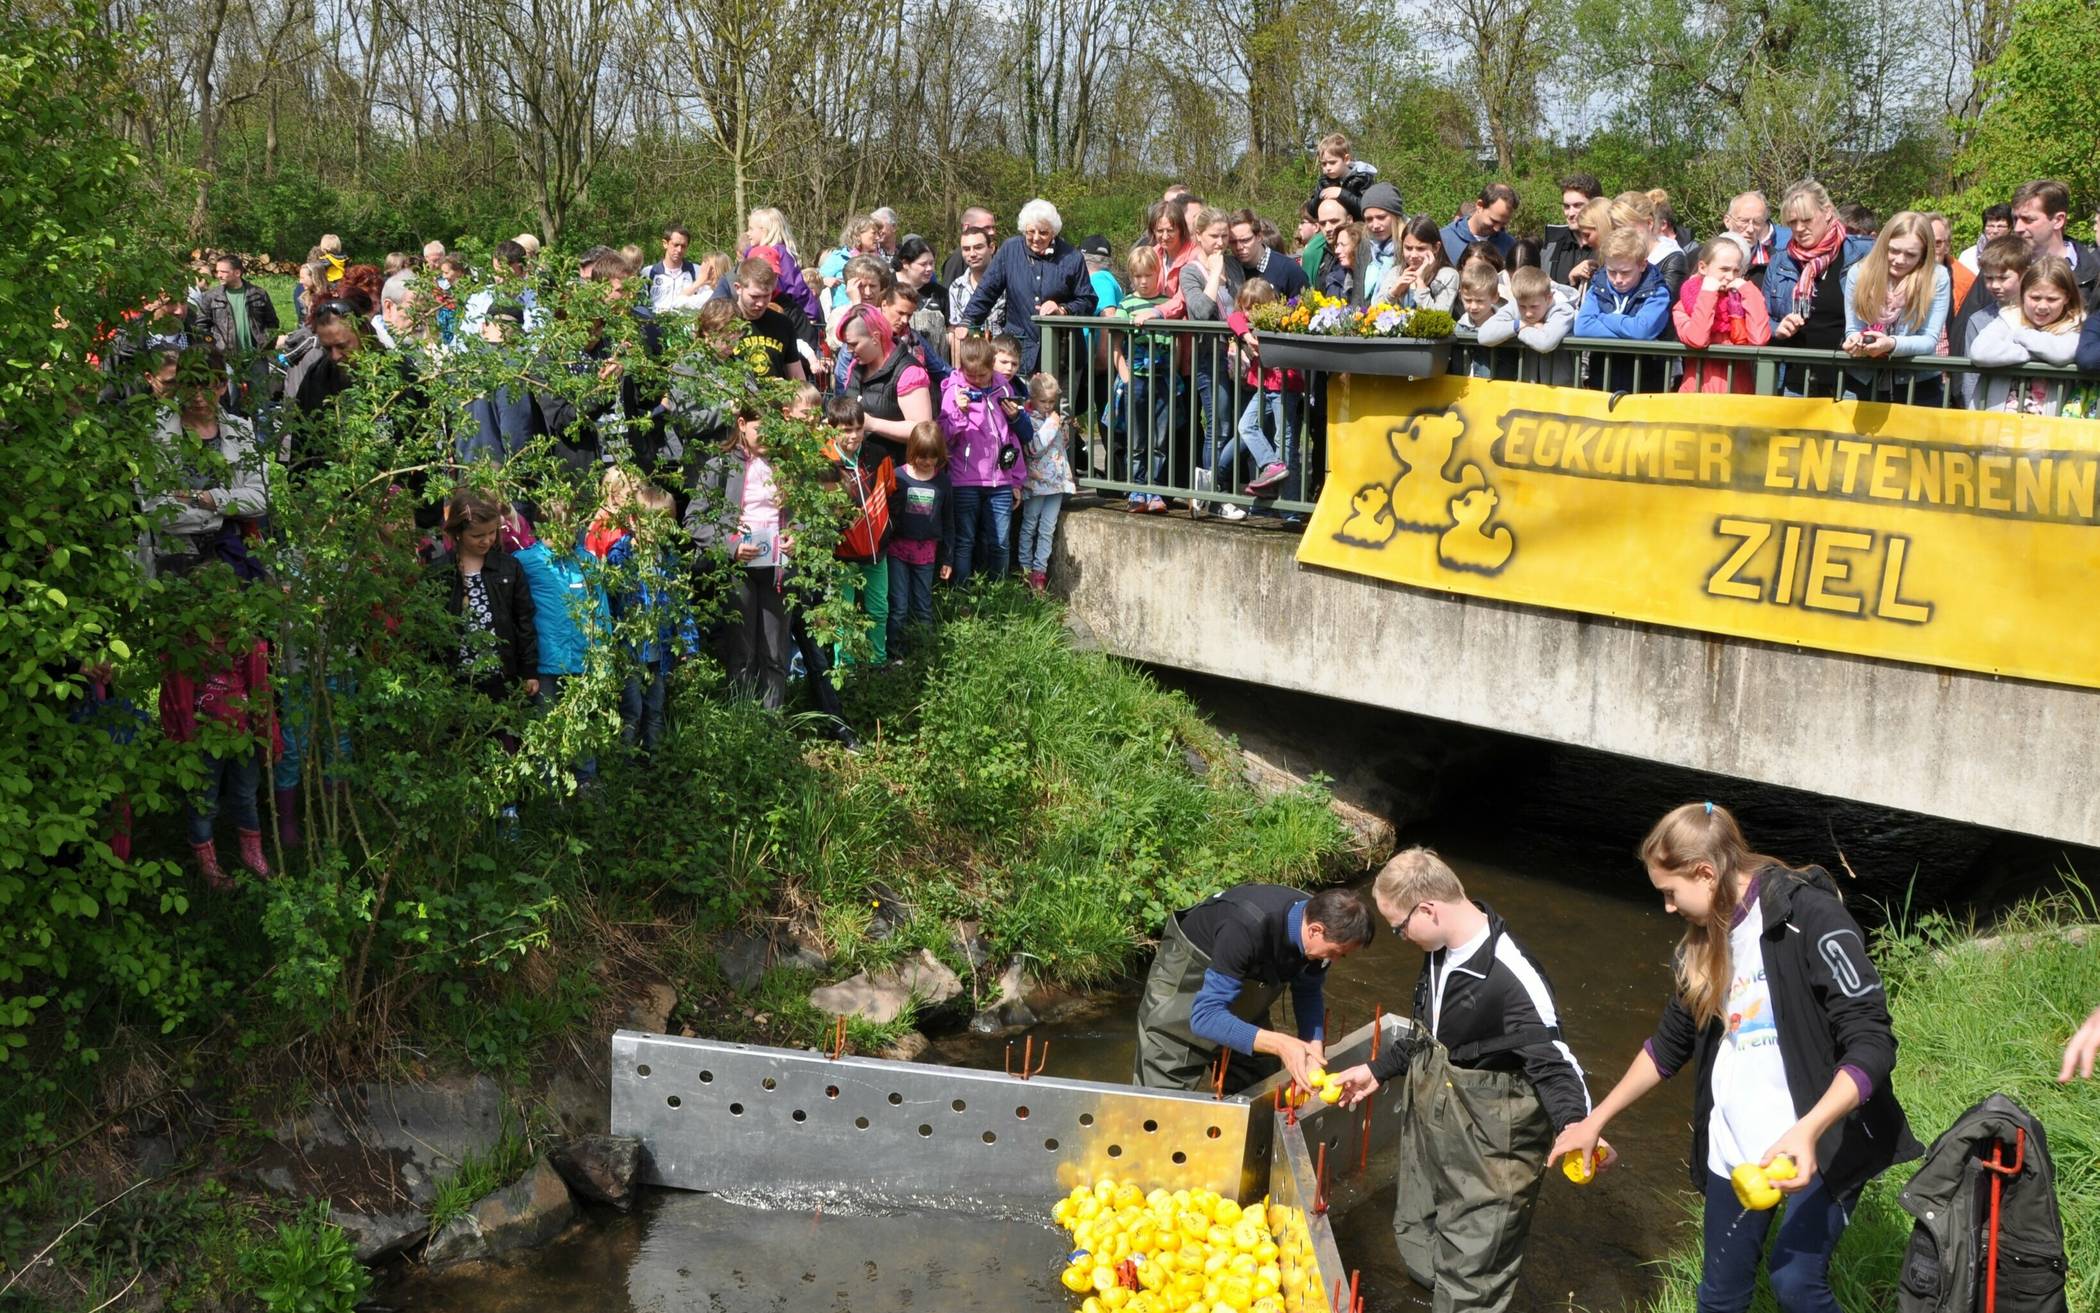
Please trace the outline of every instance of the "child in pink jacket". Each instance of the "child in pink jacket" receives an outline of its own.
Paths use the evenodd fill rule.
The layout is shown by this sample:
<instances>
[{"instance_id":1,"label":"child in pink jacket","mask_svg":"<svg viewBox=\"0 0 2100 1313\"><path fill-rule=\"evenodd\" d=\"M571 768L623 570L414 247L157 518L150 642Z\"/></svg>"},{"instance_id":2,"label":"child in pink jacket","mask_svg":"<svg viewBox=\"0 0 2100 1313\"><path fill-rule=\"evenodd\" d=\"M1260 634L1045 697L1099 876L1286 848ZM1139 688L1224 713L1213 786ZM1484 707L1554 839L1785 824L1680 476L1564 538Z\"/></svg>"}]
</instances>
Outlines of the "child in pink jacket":
<instances>
[{"instance_id":1,"label":"child in pink jacket","mask_svg":"<svg viewBox=\"0 0 2100 1313\"><path fill-rule=\"evenodd\" d=\"M1755 346L1770 342L1771 332L1768 310L1760 289L1744 277L1746 258L1742 244L1730 233L1709 240L1701 249L1696 274L1683 283L1672 312L1679 342L1697 351L1714 346ZM1755 393L1756 362L1692 357L1687 360L1680 392Z\"/></svg>"},{"instance_id":2,"label":"child in pink jacket","mask_svg":"<svg viewBox=\"0 0 2100 1313\"><path fill-rule=\"evenodd\" d=\"M995 578L1005 575L1010 551L1015 485L1023 473L1021 446L1013 439L1008 403L1016 400L1013 384L995 371L991 340L967 337L957 349L956 370L943 381L938 418L949 452L948 472L952 491L951 582L958 586L968 583L973 565Z\"/></svg>"}]
</instances>

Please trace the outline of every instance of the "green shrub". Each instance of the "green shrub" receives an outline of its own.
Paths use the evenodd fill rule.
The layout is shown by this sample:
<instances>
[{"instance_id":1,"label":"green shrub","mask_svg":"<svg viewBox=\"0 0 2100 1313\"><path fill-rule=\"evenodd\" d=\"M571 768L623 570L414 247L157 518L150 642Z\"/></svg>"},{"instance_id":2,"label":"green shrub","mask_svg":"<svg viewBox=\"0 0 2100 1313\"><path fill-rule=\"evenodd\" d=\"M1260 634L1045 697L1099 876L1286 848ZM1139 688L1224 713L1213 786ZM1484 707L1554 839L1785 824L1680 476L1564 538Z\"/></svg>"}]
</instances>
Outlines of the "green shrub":
<instances>
[{"instance_id":1,"label":"green shrub","mask_svg":"<svg viewBox=\"0 0 2100 1313\"><path fill-rule=\"evenodd\" d=\"M326 1201L314 1200L294 1221L279 1225L270 1239L251 1248L242 1256L241 1267L250 1294L270 1313L351 1313L369 1285L369 1275L356 1258L353 1245L341 1229L329 1221Z\"/></svg>"}]
</instances>

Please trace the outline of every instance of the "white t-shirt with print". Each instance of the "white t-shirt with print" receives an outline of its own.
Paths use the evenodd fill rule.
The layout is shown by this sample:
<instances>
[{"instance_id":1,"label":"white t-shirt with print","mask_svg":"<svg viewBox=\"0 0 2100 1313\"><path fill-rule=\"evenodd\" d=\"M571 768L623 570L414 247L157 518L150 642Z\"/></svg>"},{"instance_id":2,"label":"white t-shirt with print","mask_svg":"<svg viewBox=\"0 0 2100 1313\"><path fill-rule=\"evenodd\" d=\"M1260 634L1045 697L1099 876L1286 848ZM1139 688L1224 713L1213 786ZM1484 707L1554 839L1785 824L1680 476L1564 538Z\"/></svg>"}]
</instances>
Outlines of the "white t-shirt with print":
<instances>
[{"instance_id":1,"label":"white t-shirt with print","mask_svg":"<svg viewBox=\"0 0 2100 1313\"><path fill-rule=\"evenodd\" d=\"M1710 1116L1707 1167L1725 1178L1739 1163L1761 1161L1766 1151L1797 1121L1778 1038L1762 951L1763 919L1754 901L1730 933L1732 977L1723 1005L1724 1031L1711 1073L1712 1111Z\"/></svg>"}]
</instances>

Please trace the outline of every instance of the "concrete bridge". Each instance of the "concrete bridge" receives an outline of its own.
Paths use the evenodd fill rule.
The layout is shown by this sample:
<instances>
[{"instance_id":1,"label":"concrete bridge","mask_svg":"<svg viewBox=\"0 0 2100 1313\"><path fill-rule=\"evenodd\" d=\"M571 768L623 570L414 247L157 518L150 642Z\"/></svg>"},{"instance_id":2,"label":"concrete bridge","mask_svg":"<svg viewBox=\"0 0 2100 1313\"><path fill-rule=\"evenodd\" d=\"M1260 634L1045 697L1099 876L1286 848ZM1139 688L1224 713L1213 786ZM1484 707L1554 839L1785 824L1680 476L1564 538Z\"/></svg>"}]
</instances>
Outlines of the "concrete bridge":
<instances>
[{"instance_id":1,"label":"concrete bridge","mask_svg":"<svg viewBox=\"0 0 2100 1313\"><path fill-rule=\"evenodd\" d=\"M1138 660L1899 808L2081 845L2100 845L2100 690L2034 683L1487 601L1297 565L1295 533L1167 516L1131 516L1118 502L1075 506L1065 515L1053 586L1109 652Z\"/></svg>"}]
</instances>

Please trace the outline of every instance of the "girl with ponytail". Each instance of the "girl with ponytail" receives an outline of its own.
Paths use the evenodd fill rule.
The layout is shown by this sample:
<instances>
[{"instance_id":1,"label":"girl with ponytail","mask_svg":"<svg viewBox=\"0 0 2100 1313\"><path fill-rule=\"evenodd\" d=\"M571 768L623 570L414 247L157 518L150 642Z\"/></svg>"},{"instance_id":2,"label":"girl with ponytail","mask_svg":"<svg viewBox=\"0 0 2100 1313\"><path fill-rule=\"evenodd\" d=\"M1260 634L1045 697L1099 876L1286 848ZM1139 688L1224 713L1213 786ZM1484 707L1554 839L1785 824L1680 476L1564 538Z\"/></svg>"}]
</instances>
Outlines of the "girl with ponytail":
<instances>
[{"instance_id":1,"label":"girl with ponytail","mask_svg":"<svg viewBox=\"0 0 2100 1313\"><path fill-rule=\"evenodd\" d=\"M1897 1053L1884 993L1857 922L1845 911L1829 874L1819 867L1794 868L1752 850L1729 810L1708 802L1680 805L1656 824L1640 847L1639 857L1666 909L1687 922L1676 956L1674 989L1658 1027L1616 1086L1589 1117L1564 1129L1550 1153L1605 1167L1616 1157L1609 1149L1594 1159L1602 1129L1618 1113L1681 1070L1695 1073L1691 1183L1705 1197L1704 1264L1698 1299L1699 1313L1742 1313L1750 1304L1774 1218L1765 1178L1786 1203L1767 1263L1772 1290L1783 1313L1840 1313L1829 1282L1829 1259L1865 1184L1893 1163L1921 1155L1890 1084Z\"/></svg>"}]
</instances>

